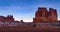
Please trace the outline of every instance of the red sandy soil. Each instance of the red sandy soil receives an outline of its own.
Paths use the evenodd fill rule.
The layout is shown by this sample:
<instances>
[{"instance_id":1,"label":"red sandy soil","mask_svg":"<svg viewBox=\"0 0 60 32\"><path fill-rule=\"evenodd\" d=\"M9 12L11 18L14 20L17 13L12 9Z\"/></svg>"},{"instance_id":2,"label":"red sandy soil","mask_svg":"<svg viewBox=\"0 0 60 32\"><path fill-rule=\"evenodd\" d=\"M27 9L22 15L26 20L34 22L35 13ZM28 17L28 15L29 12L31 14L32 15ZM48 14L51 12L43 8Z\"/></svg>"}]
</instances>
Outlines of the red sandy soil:
<instances>
[{"instance_id":1,"label":"red sandy soil","mask_svg":"<svg viewBox=\"0 0 60 32\"><path fill-rule=\"evenodd\" d=\"M0 28L0 32L60 32L60 28L56 28L50 27L33 27L21 26L11 26L13 27L9 26L1 26Z\"/></svg>"}]
</instances>

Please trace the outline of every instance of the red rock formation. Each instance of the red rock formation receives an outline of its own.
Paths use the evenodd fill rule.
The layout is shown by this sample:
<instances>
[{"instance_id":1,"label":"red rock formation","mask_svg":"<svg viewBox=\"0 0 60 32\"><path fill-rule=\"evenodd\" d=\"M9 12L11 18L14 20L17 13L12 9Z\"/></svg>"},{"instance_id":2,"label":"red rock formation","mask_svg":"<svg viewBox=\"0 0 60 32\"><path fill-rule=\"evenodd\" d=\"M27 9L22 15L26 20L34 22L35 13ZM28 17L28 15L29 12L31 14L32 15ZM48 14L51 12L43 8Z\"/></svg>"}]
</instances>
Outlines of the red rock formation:
<instances>
[{"instance_id":1,"label":"red rock formation","mask_svg":"<svg viewBox=\"0 0 60 32\"><path fill-rule=\"evenodd\" d=\"M0 21L11 21L9 22L14 21L14 19L12 15L10 15L6 16L8 17L0 16Z\"/></svg>"},{"instance_id":2,"label":"red rock formation","mask_svg":"<svg viewBox=\"0 0 60 32\"><path fill-rule=\"evenodd\" d=\"M49 11L45 8L44 7L40 8L39 6L38 11L36 11L35 18L33 18L33 22L37 22L35 23L40 22L48 22L53 21L51 22L56 21L57 21L57 13L56 9L50 8Z\"/></svg>"},{"instance_id":3,"label":"red rock formation","mask_svg":"<svg viewBox=\"0 0 60 32\"><path fill-rule=\"evenodd\" d=\"M49 13L48 17L49 21L57 21L57 13L56 9L51 8L49 9Z\"/></svg>"},{"instance_id":4,"label":"red rock formation","mask_svg":"<svg viewBox=\"0 0 60 32\"><path fill-rule=\"evenodd\" d=\"M8 15L7 18L8 21L14 21L14 19L12 15Z\"/></svg>"},{"instance_id":5,"label":"red rock formation","mask_svg":"<svg viewBox=\"0 0 60 32\"><path fill-rule=\"evenodd\" d=\"M33 22L38 22L47 21L47 13L48 13L47 9L43 7L44 8L38 8L38 10L35 15L35 18L33 18Z\"/></svg>"}]
</instances>

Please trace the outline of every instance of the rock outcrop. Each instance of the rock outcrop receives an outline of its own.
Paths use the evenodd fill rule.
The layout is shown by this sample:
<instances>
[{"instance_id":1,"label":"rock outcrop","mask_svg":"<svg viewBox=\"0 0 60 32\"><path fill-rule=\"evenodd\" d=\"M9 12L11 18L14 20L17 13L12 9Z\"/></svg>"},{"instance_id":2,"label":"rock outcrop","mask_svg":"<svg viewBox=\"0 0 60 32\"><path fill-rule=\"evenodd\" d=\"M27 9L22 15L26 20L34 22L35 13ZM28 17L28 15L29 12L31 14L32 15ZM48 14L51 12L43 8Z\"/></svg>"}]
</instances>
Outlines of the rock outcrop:
<instances>
[{"instance_id":1,"label":"rock outcrop","mask_svg":"<svg viewBox=\"0 0 60 32\"><path fill-rule=\"evenodd\" d=\"M0 17L0 21L7 21L11 22L15 20L14 19L12 15L8 15L7 17L1 16Z\"/></svg>"},{"instance_id":2,"label":"rock outcrop","mask_svg":"<svg viewBox=\"0 0 60 32\"><path fill-rule=\"evenodd\" d=\"M50 8L49 11L44 7L42 7L40 8L39 6L38 11L36 11L35 18L33 18L33 22L37 22L35 23L39 22L37 23L42 22L50 22L53 21L51 22L55 21L53 22L57 21L57 13L56 9Z\"/></svg>"},{"instance_id":3,"label":"rock outcrop","mask_svg":"<svg viewBox=\"0 0 60 32\"><path fill-rule=\"evenodd\" d=\"M57 13L56 9L51 8L50 7L49 11L48 15L49 13L48 17L49 21L57 21Z\"/></svg>"}]
</instances>

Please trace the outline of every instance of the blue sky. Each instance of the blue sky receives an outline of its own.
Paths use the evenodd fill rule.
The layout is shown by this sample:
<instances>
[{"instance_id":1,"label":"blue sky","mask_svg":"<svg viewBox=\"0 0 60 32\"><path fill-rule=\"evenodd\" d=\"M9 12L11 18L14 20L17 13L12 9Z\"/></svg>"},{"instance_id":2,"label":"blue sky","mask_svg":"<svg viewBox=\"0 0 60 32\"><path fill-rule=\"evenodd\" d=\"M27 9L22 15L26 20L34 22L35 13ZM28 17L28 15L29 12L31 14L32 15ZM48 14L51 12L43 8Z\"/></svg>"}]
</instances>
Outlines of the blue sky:
<instances>
[{"instance_id":1,"label":"blue sky","mask_svg":"<svg viewBox=\"0 0 60 32\"><path fill-rule=\"evenodd\" d=\"M59 12L60 8L60 0L0 0L0 15L5 16L9 15L13 15L16 20L21 20L22 19L26 22L32 22L32 21L35 16L35 12L37 11L38 7L46 7L48 9L49 8L53 8L57 9L58 15L58 19L60 19L60 10Z\"/></svg>"}]
</instances>

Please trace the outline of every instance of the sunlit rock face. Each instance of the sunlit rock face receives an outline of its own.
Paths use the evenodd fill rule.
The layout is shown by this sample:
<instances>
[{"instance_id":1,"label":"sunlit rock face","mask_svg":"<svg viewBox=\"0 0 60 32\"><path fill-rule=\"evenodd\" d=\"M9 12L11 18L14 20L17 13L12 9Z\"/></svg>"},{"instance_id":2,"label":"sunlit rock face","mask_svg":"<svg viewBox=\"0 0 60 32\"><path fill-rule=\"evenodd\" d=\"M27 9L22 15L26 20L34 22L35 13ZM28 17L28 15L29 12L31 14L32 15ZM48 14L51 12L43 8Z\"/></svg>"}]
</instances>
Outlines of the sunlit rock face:
<instances>
[{"instance_id":1,"label":"sunlit rock face","mask_svg":"<svg viewBox=\"0 0 60 32\"><path fill-rule=\"evenodd\" d=\"M56 9L50 8L49 7L49 11L44 7L39 7L37 11L36 10L35 18L33 18L33 22L37 22L35 23L39 22L37 23L42 22L53 22L57 21L57 13Z\"/></svg>"},{"instance_id":2,"label":"sunlit rock face","mask_svg":"<svg viewBox=\"0 0 60 32\"><path fill-rule=\"evenodd\" d=\"M12 15L8 15L7 17L1 16L0 17L0 21L3 21L1 22L6 21L7 21L11 22L15 20L14 19Z\"/></svg>"}]
</instances>

